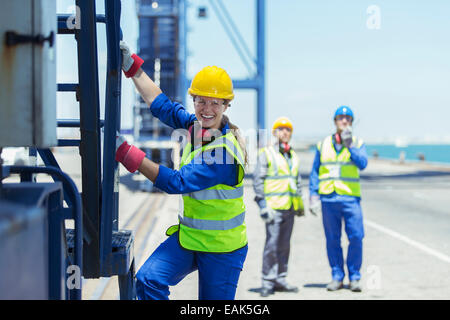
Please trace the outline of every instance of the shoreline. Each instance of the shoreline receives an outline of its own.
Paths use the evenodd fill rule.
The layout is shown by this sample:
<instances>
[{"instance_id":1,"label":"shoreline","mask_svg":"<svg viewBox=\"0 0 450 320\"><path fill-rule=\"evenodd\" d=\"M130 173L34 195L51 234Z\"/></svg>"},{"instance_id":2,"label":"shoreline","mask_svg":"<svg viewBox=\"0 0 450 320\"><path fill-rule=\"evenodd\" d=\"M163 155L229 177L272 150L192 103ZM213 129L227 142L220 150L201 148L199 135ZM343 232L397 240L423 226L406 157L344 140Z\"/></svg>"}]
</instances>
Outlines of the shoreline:
<instances>
[{"instance_id":1,"label":"shoreline","mask_svg":"<svg viewBox=\"0 0 450 320\"><path fill-rule=\"evenodd\" d=\"M386 158L380 157L375 158L373 157L368 157L369 161L375 161L380 163L389 164L399 165L400 166L415 167L428 170L437 170L446 172L450 172L450 164L442 163L438 162L434 162L415 160L405 160L401 162L399 159Z\"/></svg>"},{"instance_id":2,"label":"shoreline","mask_svg":"<svg viewBox=\"0 0 450 320\"><path fill-rule=\"evenodd\" d=\"M397 170L404 171L401 169L418 170L433 171L450 172L450 163L445 163L425 161L415 160L405 160L401 163L399 159L379 157L375 158L372 156L368 156L369 164L372 163L376 165L380 165L385 168L380 168L381 170L388 169L388 171ZM314 157L314 152L309 150L308 151L302 150L296 150L301 158L301 162L309 169Z\"/></svg>"}]
</instances>

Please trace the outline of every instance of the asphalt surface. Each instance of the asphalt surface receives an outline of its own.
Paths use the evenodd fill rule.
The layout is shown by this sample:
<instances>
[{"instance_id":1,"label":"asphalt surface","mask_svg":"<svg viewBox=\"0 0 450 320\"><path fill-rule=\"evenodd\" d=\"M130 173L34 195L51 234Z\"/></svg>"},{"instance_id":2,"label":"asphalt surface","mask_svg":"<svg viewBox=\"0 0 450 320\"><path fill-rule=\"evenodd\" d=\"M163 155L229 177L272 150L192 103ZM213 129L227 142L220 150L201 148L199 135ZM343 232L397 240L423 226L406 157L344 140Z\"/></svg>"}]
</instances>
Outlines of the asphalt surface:
<instances>
[{"instance_id":1,"label":"asphalt surface","mask_svg":"<svg viewBox=\"0 0 450 320\"><path fill-rule=\"evenodd\" d=\"M362 293L355 293L345 288L335 292L328 292L325 287L332 278L326 254L325 241L321 217L308 214L295 220L291 243L291 248L287 281L300 289L298 293L276 293L266 298L260 298L262 253L265 239L265 224L259 217L258 207L253 199L252 179L247 179L245 184L246 222L248 232L249 250L238 284L236 299L256 300L273 299L281 300L296 299L450 299L450 167L441 167L425 164L400 164L394 161L370 159L367 169L362 172L362 205L365 229L365 237L363 241ZM177 222L180 196L138 191L140 175L131 175L122 168L120 182L120 228L133 229L136 236L134 250L137 270L165 238L165 229ZM117 277L83 281L83 299L118 299ZM170 288L170 299L198 299L197 271L189 275L176 286ZM78 160L70 150L57 154L63 169L73 177L81 190ZM308 198L308 177L311 167L313 153L300 153L304 199ZM348 242L343 230L342 244L345 258ZM349 283L347 277L343 284Z\"/></svg>"}]
</instances>

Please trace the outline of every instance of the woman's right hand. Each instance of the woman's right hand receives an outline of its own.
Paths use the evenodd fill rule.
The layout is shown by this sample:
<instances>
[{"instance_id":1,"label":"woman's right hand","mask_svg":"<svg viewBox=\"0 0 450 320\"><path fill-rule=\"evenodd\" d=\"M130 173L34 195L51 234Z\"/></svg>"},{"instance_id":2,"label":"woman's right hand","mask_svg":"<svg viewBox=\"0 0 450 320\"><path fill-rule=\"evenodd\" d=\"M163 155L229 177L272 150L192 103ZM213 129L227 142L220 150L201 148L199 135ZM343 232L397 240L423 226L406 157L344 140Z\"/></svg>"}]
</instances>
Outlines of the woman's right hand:
<instances>
[{"instance_id":1,"label":"woman's right hand","mask_svg":"<svg viewBox=\"0 0 450 320\"><path fill-rule=\"evenodd\" d=\"M134 146L129 144L124 137L117 132L116 135L116 149L115 160L123 164L124 166L129 172L134 173L140 166L145 157L145 153L138 148Z\"/></svg>"}]
</instances>

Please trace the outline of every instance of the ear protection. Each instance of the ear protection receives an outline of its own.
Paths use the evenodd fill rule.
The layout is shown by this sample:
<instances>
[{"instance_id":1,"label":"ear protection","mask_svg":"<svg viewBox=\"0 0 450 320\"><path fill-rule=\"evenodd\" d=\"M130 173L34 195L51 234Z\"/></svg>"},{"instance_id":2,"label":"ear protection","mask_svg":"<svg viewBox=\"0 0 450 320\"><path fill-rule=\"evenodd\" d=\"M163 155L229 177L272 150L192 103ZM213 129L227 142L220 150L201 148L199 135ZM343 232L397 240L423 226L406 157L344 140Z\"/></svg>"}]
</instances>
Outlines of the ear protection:
<instances>
[{"instance_id":1,"label":"ear protection","mask_svg":"<svg viewBox=\"0 0 450 320\"><path fill-rule=\"evenodd\" d=\"M289 144L282 142L280 145L281 147L284 152L285 153L286 153L290 152L291 146Z\"/></svg>"},{"instance_id":2,"label":"ear protection","mask_svg":"<svg viewBox=\"0 0 450 320\"><path fill-rule=\"evenodd\" d=\"M335 139L337 144L342 144L342 143L340 135L341 134L335 133Z\"/></svg>"},{"instance_id":3,"label":"ear protection","mask_svg":"<svg viewBox=\"0 0 450 320\"><path fill-rule=\"evenodd\" d=\"M196 145L197 144L201 141L202 145L206 143L208 143L214 140L215 139L214 135L212 135L210 130L209 129L200 127L198 124L194 123L188 128L189 136L192 145ZM194 130L195 125L196 126L198 127Z\"/></svg>"}]
</instances>

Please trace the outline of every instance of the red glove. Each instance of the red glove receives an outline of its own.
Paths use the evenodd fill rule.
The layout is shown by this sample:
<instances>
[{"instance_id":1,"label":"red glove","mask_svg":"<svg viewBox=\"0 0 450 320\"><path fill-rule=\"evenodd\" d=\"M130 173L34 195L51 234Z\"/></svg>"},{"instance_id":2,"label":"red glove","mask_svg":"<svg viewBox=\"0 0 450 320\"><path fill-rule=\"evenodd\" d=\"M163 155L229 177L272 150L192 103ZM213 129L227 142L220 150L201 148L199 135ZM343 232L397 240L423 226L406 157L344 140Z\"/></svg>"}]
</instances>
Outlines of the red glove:
<instances>
[{"instance_id":1,"label":"red glove","mask_svg":"<svg viewBox=\"0 0 450 320\"><path fill-rule=\"evenodd\" d=\"M129 172L134 173L138 169L142 162L145 156L144 152L138 148L132 145L129 145L121 136L117 138L117 143L120 144L116 150L116 154L115 158L118 162L122 163Z\"/></svg>"},{"instance_id":2,"label":"red glove","mask_svg":"<svg viewBox=\"0 0 450 320\"><path fill-rule=\"evenodd\" d=\"M135 54L132 54L131 57L134 61L134 62L129 70L125 72L124 73L127 78L133 77L142 65L144 62L144 60Z\"/></svg>"},{"instance_id":3,"label":"red glove","mask_svg":"<svg viewBox=\"0 0 450 320\"><path fill-rule=\"evenodd\" d=\"M126 77L128 78L133 77L145 61L135 54L131 54L130 48L128 46L124 41L120 41L120 47L122 54L122 68Z\"/></svg>"}]
</instances>

